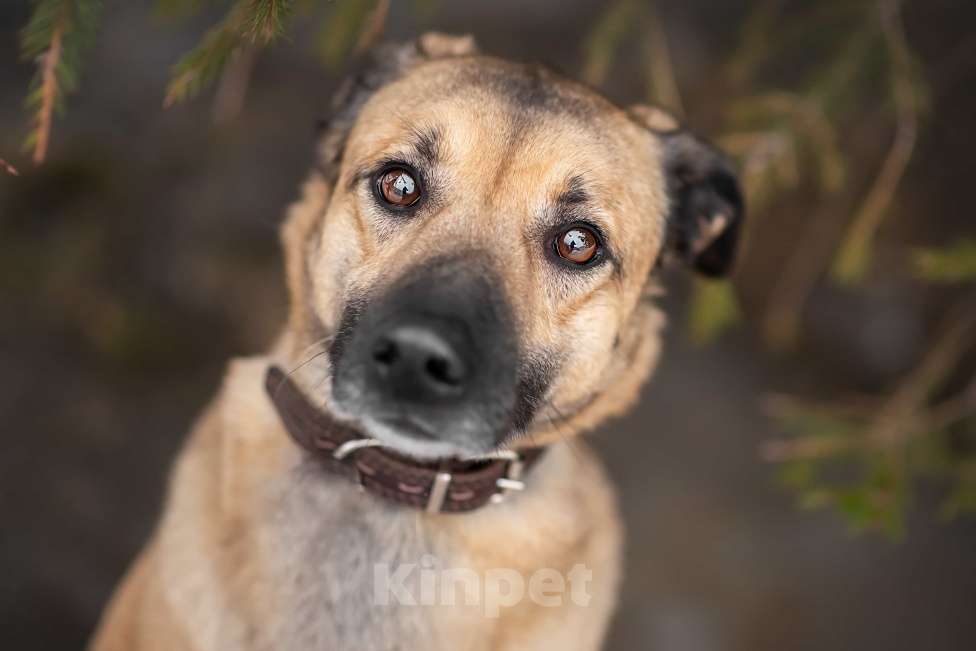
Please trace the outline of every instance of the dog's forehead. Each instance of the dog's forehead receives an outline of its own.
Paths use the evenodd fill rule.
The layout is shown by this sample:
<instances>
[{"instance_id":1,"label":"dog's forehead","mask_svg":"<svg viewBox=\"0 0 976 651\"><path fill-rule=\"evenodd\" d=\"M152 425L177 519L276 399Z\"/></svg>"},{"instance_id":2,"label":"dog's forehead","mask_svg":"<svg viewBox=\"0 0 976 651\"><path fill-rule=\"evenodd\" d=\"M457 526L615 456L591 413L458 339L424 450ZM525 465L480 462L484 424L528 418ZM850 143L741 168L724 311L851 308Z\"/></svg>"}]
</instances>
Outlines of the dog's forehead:
<instances>
[{"instance_id":1,"label":"dog's forehead","mask_svg":"<svg viewBox=\"0 0 976 651\"><path fill-rule=\"evenodd\" d=\"M650 135L627 117L626 113L592 90L539 66L518 64L487 57L468 57L423 63L377 93L365 108L353 140L364 156L399 147L415 135L436 135L454 164L476 163L481 165L506 160L537 171L547 169L558 175L564 167L583 166L591 174L610 167L618 174L627 174L629 165L653 167L656 154Z\"/></svg>"}]
</instances>

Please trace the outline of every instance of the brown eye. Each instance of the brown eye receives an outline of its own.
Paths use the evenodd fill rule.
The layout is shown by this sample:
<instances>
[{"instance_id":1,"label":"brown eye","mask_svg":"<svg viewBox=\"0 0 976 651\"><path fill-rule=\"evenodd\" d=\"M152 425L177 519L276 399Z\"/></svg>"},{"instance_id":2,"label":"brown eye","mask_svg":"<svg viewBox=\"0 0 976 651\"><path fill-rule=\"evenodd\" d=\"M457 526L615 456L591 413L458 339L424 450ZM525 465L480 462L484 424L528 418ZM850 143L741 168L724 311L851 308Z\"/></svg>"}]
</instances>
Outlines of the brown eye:
<instances>
[{"instance_id":1,"label":"brown eye","mask_svg":"<svg viewBox=\"0 0 976 651\"><path fill-rule=\"evenodd\" d=\"M411 174L403 168L393 168L382 174L378 181L378 188L381 195L386 202L395 207L407 207L413 205L420 198L420 186Z\"/></svg>"},{"instance_id":2,"label":"brown eye","mask_svg":"<svg viewBox=\"0 0 976 651\"><path fill-rule=\"evenodd\" d=\"M563 231L557 236L555 244L557 253L561 258L580 265L585 264L593 260L599 251L599 241L597 236L591 229L581 226L573 226Z\"/></svg>"}]
</instances>

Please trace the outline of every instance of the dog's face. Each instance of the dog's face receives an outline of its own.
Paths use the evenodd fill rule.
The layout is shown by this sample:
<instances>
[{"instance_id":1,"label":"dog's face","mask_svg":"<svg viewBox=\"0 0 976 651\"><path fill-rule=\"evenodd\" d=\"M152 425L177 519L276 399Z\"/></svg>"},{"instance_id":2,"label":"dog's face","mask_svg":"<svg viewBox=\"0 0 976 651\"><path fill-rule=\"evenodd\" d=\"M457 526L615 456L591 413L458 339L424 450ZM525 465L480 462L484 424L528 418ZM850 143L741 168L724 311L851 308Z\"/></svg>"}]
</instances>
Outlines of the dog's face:
<instances>
[{"instance_id":1,"label":"dog's face","mask_svg":"<svg viewBox=\"0 0 976 651\"><path fill-rule=\"evenodd\" d=\"M742 206L734 178L720 155L680 130L662 131L664 115L647 109L625 112L586 88L538 68L475 56L470 40L429 35L413 46L388 53L379 72L369 72L348 88L323 143L323 197L320 213L286 229L296 348L321 345L328 365L320 391L331 411L394 448L421 457L480 456L524 434L535 444L590 424L630 402L650 368L656 348L656 324L642 300L649 275L664 253L677 254L712 276L726 272L731 260Z\"/></svg>"}]
</instances>

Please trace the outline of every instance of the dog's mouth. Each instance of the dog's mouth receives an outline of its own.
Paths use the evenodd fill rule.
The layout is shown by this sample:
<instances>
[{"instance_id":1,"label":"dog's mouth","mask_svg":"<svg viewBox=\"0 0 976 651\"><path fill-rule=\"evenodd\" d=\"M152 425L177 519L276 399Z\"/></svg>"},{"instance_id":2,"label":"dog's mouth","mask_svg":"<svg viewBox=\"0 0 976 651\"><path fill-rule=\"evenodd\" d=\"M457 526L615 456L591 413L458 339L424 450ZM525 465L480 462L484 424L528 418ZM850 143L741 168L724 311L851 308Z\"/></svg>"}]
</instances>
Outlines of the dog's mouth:
<instances>
[{"instance_id":1,"label":"dog's mouth","mask_svg":"<svg viewBox=\"0 0 976 651\"><path fill-rule=\"evenodd\" d=\"M354 419L354 427L360 436L378 441L384 449L401 456L417 460L460 459L474 459L493 452L504 446L508 442L510 437L493 435L488 437L465 436L464 431L477 429L480 424L471 424L466 428L462 426L437 430L408 416L376 416L367 414Z\"/></svg>"},{"instance_id":2,"label":"dog's mouth","mask_svg":"<svg viewBox=\"0 0 976 651\"><path fill-rule=\"evenodd\" d=\"M430 447L423 448L429 453L416 454L402 440L421 439L428 444L438 442L435 434L405 419L388 423L390 429L380 438L367 424L355 423L338 418L327 409L319 408L300 391L280 368L271 366L266 379L266 389L281 416L287 432L298 446L318 456L331 457L338 461L358 449L371 448L377 453L413 467L434 470L442 469L447 463L455 470L474 470L497 459L498 450L489 451L484 454L468 455L445 449L445 454L429 454ZM404 432L391 437L391 431Z\"/></svg>"},{"instance_id":3,"label":"dog's mouth","mask_svg":"<svg viewBox=\"0 0 976 651\"><path fill-rule=\"evenodd\" d=\"M412 438L422 441L437 441L440 437L428 428L406 417L397 417L384 419L379 421L382 425Z\"/></svg>"}]
</instances>

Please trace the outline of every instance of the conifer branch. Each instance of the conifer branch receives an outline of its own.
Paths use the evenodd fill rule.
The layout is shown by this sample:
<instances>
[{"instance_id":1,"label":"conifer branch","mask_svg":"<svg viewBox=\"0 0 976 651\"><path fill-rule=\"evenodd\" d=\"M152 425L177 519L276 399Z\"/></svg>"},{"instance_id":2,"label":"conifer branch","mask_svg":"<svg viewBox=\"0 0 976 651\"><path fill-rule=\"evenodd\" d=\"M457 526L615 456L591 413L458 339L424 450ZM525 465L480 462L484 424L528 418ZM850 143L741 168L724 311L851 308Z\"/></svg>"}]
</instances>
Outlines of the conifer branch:
<instances>
[{"instance_id":1,"label":"conifer branch","mask_svg":"<svg viewBox=\"0 0 976 651\"><path fill-rule=\"evenodd\" d=\"M224 19L207 33L200 45L183 57L176 65L165 95L164 107L169 107L192 97L222 74L226 66L239 55L243 47L249 41L261 46L269 44L282 35L286 19L290 16L294 8L294 0L241 0L230 9Z\"/></svg>"},{"instance_id":2,"label":"conifer branch","mask_svg":"<svg viewBox=\"0 0 976 651\"><path fill-rule=\"evenodd\" d=\"M61 58L64 29L64 16L62 13L53 29L49 49L42 59L41 76L40 108L36 117L35 138L32 160L36 166L43 163L46 157L50 135L55 103L58 97L59 90L57 76L57 68Z\"/></svg>"},{"instance_id":3,"label":"conifer branch","mask_svg":"<svg viewBox=\"0 0 976 651\"><path fill-rule=\"evenodd\" d=\"M63 97L77 88L81 56L94 37L101 8L101 0L37 0L29 25L21 33L21 52L24 59L38 61L39 70L27 99L27 107L34 115L32 129L25 145L31 150L33 162L38 166L44 162L49 146L54 113L63 106Z\"/></svg>"},{"instance_id":4,"label":"conifer branch","mask_svg":"<svg viewBox=\"0 0 976 651\"><path fill-rule=\"evenodd\" d=\"M173 75L167 87L163 105L168 108L193 96L220 74L227 63L238 51L242 42L241 34L236 29L236 13L232 11L222 22L207 32L200 44L181 59L174 68Z\"/></svg>"},{"instance_id":5,"label":"conifer branch","mask_svg":"<svg viewBox=\"0 0 976 651\"><path fill-rule=\"evenodd\" d=\"M294 9L294 0L249 0L246 4L246 9L243 14L245 18L244 31L246 36L253 42L258 43L269 44L275 40L283 34L285 21Z\"/></svg>"}]
</instances>

